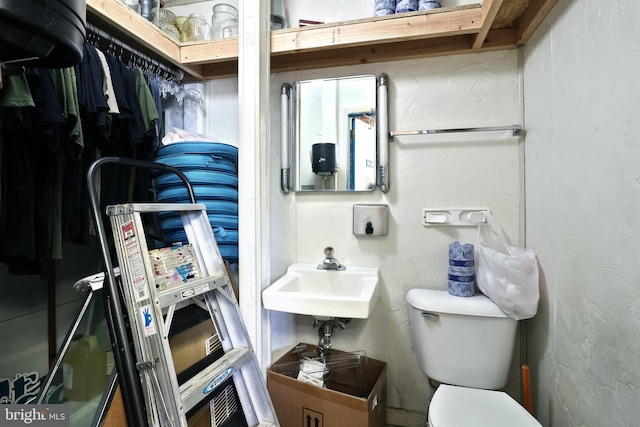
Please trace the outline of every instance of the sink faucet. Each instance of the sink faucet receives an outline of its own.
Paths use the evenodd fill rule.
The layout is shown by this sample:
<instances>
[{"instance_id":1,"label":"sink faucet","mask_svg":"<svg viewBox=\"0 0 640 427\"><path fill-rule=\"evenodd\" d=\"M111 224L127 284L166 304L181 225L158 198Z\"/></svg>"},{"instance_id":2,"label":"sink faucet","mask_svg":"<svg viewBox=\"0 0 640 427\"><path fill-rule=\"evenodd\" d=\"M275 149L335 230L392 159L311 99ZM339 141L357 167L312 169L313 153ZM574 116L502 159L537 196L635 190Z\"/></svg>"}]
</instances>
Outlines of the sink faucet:
<instances>
[{"instance_id":1,"label":"sink faucet","mask_svg":"<svg viewBox=\"0 0 640 427\"><path fill-rule=\"evenodd\" d=\"M325 258L322 263L317 266L318 269L331 270L335 270L342 271L346 269L346 266L340 264L334 256L334 251L333 247L329 246L324 249Z\"/></svg>"}]
</instances>

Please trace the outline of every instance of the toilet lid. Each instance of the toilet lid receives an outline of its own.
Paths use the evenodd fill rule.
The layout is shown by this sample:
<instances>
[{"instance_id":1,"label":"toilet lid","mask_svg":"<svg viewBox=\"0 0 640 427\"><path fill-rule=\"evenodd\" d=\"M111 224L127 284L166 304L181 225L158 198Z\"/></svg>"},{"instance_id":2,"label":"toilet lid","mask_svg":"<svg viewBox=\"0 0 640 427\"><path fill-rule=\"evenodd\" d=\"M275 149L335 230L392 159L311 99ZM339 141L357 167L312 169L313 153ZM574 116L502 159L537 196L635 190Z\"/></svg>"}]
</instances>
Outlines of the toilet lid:
<instances>
[{"instance_id":1,"label":"toilet lid","mask_svg":"<svg viewBox=\"0 0 640 427\"><path fill-rule=\"evenodd\" d=\"M446 385L440 385L436 391L429 406L429 422L431 427L543 427L522 406L504 392L468 388Z\"/></svg>"}]
</instances>

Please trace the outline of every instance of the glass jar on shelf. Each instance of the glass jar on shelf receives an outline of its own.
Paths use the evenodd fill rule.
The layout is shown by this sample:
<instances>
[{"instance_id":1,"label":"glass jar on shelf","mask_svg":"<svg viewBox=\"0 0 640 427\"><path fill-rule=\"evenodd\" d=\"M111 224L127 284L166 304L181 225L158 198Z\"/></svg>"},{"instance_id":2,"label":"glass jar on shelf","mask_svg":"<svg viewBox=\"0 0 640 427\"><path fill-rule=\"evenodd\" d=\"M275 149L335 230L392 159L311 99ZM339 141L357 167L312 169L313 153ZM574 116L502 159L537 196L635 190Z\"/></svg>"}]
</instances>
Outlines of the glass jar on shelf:
<instances>
[{"instance_id":1,"label":"glass jar on shelf","mask_svg":"<svg viewBox=\"0 0 640 427\"><path fill-rule=\"evenodd\" d=\"M146 19L150 21L153 19L152 14L152 10L154 7L158 7L158 0L140 0L141 15Z\"/></svg>"},{"instance_id":2,"label":"glass jar on shelf","mask_svg":"<svg viewBox=\"0 0 640 427\"><path fill-rule=\"evenodd\" d=\"M179 32L181 41L184 41L182 36L184 31L183 28L184 24L188 18L189 17L183 16L177 16L175 19L175 25Z\"/></svg>"},{"instance_id":3,"label":"glass jar on shelf","mask_svg":"<svg viewBox=\"0 0 640 427\"><path fill-rule=\"evenodd\" d=\"M176 15L168 9L155 7L151 10L152 22L158 26L163 23L174 25L176 19Z\"/></svg>"},{"instance_id":4,"label":"glass jar on shelf","mask_svg":"<svg viewBox=\"0 0 640 427\"><path fill-rule=\"evenodd\" d=\"M211 27L203 16L193 12L184 23L182 29L182 42L202 41L211 40L212 36L212 32Z\"/></svg>"},{"instance_id":5,"label":"glass jar on shelf","mask_svg":"<svg viewBox=\"0 0 640 427\"><path fill-rule=\"evenodd\" d=\"M219 3L213 6L213 13L212 20L213 34L214 38L225 38L238 35L239 28L238 19L238 10L231 5L224 3Z\"/></svg>"}]
</instances>

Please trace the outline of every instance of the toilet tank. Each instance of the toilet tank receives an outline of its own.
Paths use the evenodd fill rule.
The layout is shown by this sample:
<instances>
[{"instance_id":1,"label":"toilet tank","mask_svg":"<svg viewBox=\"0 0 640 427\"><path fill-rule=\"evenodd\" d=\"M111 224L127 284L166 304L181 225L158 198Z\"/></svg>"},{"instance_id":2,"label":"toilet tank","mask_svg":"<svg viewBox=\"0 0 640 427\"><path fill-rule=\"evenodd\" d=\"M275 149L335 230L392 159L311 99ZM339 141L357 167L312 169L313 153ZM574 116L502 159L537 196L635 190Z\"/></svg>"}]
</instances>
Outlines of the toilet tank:
<instances>
[{"instance_id":1,"label":"toilet tank","mask_svg":"<svg viewBox=\"0 0 640 427\"><path fill-rule=\"evenodd\" d=\"M514 349L517 321L505 315L490 299L480 294L470 297L460 297L451 295L445 290L412 289L407 294L406 298L409 305L409 317L414 349L420 369L429 377L439 382L454 385L492 390L501 389L506 385Z\"/></svg>"}]
</instances>

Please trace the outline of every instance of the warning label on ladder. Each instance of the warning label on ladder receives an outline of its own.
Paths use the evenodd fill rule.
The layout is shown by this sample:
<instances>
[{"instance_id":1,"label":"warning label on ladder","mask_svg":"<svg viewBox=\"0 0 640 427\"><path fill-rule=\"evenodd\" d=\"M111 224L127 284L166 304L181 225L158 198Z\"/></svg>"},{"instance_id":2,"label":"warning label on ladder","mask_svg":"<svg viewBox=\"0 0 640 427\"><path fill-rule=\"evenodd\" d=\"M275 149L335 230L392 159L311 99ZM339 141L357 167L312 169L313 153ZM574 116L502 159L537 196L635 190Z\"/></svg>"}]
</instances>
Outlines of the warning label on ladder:
<instances>
[{"instance_id":1,"label":"warning label on ladder","mask_svg":"<svg viewBox=\"0 0 640 427\"><path fill-rule=\"evenodd\" d=\"M155 323L153 316L152 309L151 305L146 305L140 308L140 312L142 323L144 326L144 336L148 337L157 333Z\"/></svg>"},{"instance_id":2,"label":"warning label on ladder","mask_svg":"<svg viewBox=\"0 0 640 427\"><path fill-rule=\"evenodd\" d=\"M148 298L148 293L146 283L146 276L139 243L136 236L135 227L133 221L128 221L121 226L122 235L132 276L131 279L135 292L136 300L138 302Z\"/></svg>"}]
</instances>

